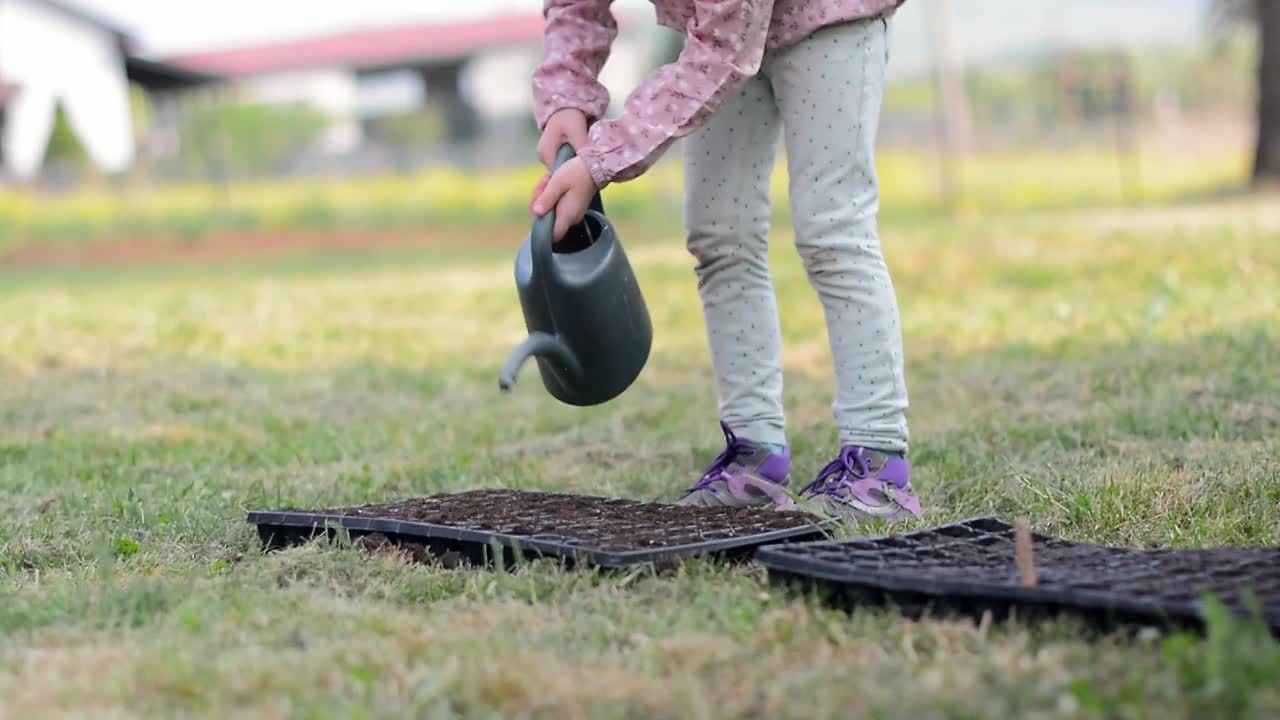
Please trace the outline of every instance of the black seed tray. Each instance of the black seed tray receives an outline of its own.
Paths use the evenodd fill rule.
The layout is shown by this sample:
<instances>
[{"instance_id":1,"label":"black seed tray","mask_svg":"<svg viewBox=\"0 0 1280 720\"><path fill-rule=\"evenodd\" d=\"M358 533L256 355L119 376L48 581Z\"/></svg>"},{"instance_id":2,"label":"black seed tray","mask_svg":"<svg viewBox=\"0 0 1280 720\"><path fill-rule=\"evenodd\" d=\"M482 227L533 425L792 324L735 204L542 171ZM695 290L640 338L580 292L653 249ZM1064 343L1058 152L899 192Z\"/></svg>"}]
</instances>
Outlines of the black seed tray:
<instances>
[{"instance_id":1,"label":"black seed tray","mask_svg":"<svg viewBox=\"0 0 1280 720\"><path fill-rule=\"evenodd\" d=\"M702 555L741 556L764 544L821 538L823 533L812 516L796 513L780 513L767 508L695 508L611 498L556 493L497 490L480 490L372 505L316 511L254 511L247 515L268 550L301 543L319 534L335 535L341 527L353 538L376 533L387 536L394 543L421 546L437 558L462 558L479 565L494 562L499 551L507 563L520 557L552 557L611 569Z\"/></svg>"},{"instance_id":2,"label":"black seed tray","mask_svg":"<svg viewBox=\"0 0 1280 720\"><path fill-rule=\"evenodd\" d=\"M829 600L844 606L893 603L909 614L925 613L979 615L986 610L1001 618L1017 607L1029 614L1073 612L1107 624L1130 623L1203 626L1202 599L1210 593L1237 615L1254 614L1246 594L1251 592L1271 628L1280 633L1280 547L1228 547L1198 550L1112 548L1033 534L1034 563L1039 581L1035 587L1021 587L1016 569L1012 525L987 517L896 536L767 546L756 551L756 560L767 567L773 581L803 584L820 590Z\"/></svg>"}]
</instances>

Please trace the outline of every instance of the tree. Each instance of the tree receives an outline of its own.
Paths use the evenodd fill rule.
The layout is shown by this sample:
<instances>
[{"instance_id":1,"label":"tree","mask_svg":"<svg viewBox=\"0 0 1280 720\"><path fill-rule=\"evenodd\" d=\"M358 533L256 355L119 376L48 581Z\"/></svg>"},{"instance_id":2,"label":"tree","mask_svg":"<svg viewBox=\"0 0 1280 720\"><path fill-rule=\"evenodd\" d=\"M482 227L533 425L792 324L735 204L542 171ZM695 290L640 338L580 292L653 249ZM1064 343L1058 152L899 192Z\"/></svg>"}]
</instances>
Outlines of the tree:
<instances>
[{"instance_id":1,"label":"tree","mask_svg":"<svg viewBox=\"0 0 1280 720\"><path fill-rule=\"evenodd\" d=\"M204 166L212 175L238 178L268 175L286 170L290 162L317 140L331 122L322 112L301 104L278 105L258 103L214 104L196 110L190 117L185 128L183 151L185 162L194 167Z\"/></svg>"},{"instance_id":2,"label":"tree","mask_svg":"<svg viewBox=\"0 0 1280 720\"><path fill-rule=\"evenodd\" d=\"M1258 30L1257 99L1256 117L1257 139L1252 178L1255 186L1280 185L1280 0L1217 0L1214 7L1218 22L1232 23L1246 21L1254 23Z\"/></svg>"},{"instance_id":3,"label":"tree","mask_svg":"<svg viewBox=\"0 0 1280 720\"><path fill-rule=\"evenodd\" d=\"M53 123L45 149L44 157L41 167L41 180L47 189L72 190L82 182L94 178L93 165L84 147L74 131L62 103L58 102L55 107Z\"/></svg>"},{"instance_id":4,"label":"tree","mask_svg":"<svg viewBox=\"0 0 1280 720\"><path fill-rule=\"evenodd\" d=\"M79 171L89 166L88 155L74 132L61 102L58 102L55 108L53 125L46 145L43 165L47 167L57 165L66 166L67 169Z\"/></svg>"},{"instance_id":5,"label":"tree","mask_svg":"<svg viewBox=\"0 0 1280 720\"><path fill-rule=\"evenodd\" d=\"M1256 0L1255 12L1259 28L1260 56L1258 66L1258 126L1257 144L1253 174L1254 185L1280 183L1280 0Z\"/></svg>"}]
</instances>

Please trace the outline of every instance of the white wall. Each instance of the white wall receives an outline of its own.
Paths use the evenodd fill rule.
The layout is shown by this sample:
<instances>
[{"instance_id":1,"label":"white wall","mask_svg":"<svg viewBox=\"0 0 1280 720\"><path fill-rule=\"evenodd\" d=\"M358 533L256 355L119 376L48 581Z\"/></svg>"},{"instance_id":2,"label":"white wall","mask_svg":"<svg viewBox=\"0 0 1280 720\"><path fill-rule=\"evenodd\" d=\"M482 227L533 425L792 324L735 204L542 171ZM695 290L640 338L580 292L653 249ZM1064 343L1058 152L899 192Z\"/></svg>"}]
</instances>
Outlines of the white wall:
<instances>
[{"instance_id":1,"label":"white wall","mask_svg":"<svg viewBox=\"0 0 1280 720\"><path fill-rule=\"evenodd\" d=\"M133 162L135 148L127 85L121 54L112 35L29 0L0 0L0 76L20 86L19 93L7 106L2 155L8 171L21 178L29 178L39 170L52 128L56 103L61 101L72 129L95 165L108 172L124 170Z\"/></svg>"},{"instance_id":2,"label":"white wall","mask_svg":"<svg viewBox=\"0 0 1280 720\"><path fill-rule=\"evenodd\" d=\"M356 114L361 117L375 117L381 115L410 112L421 106L425 100L426 91L420 74L411 70L397 70L366 75L359 78L356 87Z\"/></svg>"},{"instance_id":3,"label":"white wall","mask_svg":"<svg viewBox=\"0 0 1280 720\"><path fill-rule=\"evenodd\" d=\"M540 55L540 49L535 46L518 46L491 50L476 56L465 66L460 79L462 92L475 106L480 113L487 116L508 116L531 112L532 94L529 76Z\"/></svg>"},{"instance_id":4,"label":"white wall","mask_svg":"<svg viewBox=\"0 0 1280 720\"><path fill-rule=\"evenodd\" d=\"M324 151L339 154L355 149L364 139L358 118L383 111L402 110L431 100L428 91L425 98L415 76L360 78L351 70L339 67L292 70L246 77L236 81L236 86L243 98L266 103L304 103L326 113L334 123L323 138ZM483 116L508 117L532 113L531 72L541 57L541 45L532 43L492 49L477 56L465 68L461 80L463 93ZM651 29L636 20L633 8L631 18L615 45L600 80L610 89L615 104L619 105L648 71L653 47Z\"/></svg>"},{"instance_id":5,"label":"white wall","mask_svg":"<svg viewBox=\"0 0 1280 720\"><path fill-rule=\"evenodd\" d=\"M464 92L482 113L493 116L532 115L532 92L530 76L543 55L540 44L493 49L481 54L469 63L462 78ZM614 109L620 108L627 95L638 85L651 70L654 58L656 27L650 24L653 20L653 8L637 8L631 3L618 3L613 9L622 26L599 80L609 89Z\"/></svg>"}]
</instances>

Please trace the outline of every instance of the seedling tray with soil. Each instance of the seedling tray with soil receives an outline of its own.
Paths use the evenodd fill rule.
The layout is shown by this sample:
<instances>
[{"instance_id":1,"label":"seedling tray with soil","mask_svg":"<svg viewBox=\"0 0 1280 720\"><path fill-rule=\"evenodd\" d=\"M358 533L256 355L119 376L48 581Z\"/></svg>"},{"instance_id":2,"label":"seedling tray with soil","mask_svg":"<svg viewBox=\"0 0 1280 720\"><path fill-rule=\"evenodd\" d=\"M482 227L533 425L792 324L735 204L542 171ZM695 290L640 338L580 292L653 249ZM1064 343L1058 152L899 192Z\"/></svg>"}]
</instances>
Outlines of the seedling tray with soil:
<instances>
[{"instance_id":1,"label":"seedling tray with soil","mask_svg":"<svg viewBox=\"0 0 1280 720\"><path fill-rule=\"evenodd\" d=\"M437 558L463 559L479 565L496 561L500 552L504 563L520 558L551 557L607 568L616 568L645 563L661 563L698 555L741 556L764 544L821 538L822 532L811 515L760 508L698 508L611 498L556 493L501 490L480 490L447 495L407 499L403 501L315 511L254 511L248 516L268 550L301 543L321 534L335 535L342 529L354 539L378 533L396 544L412 546L414 556L423 551Z\"/></svg>"},{"instance_id":2,"label":"seedling tray with soil","mask_svg":"<svg viewBox=\"0 0 1280 720\"><path fill-rule=\"evenodd\" d=\"M755 556L776 582L799 583L814 589L839 606L892 603L913 616L923 613L980 615L988 610L1000 618L1017 608L1021 614L1072 612L1106 624L1131 623L1200 627L1205 620L1203 599L1210 593L1237 615L1253 615L1256 606L1273 631L1280 632L1280 547L1227 547L1197 550L1113 548L1033 534L1030 542L1035 581L1031 586L1022 582L1015 557L1014 526L987 516L904 535L762 547Z\"/></svg>"}]
</instances>

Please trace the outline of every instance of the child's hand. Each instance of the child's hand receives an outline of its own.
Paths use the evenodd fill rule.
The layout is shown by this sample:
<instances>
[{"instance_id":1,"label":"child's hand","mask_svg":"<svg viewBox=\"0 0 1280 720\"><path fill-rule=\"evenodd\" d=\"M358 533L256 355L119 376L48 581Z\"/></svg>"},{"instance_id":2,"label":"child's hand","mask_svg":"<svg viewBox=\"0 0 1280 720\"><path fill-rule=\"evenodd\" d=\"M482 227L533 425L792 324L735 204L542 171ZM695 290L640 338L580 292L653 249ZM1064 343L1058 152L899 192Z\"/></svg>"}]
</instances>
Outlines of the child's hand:
<instances>
[{"instance_id":1,"label":"child's hand","mask_svg":"<svg viewBox=\"0 0 1280 720\"><path fill-rule=\"evenodd\" d=\"M582 220L592 199L598 190L584 161L577 156L564 164L552 174L543 177L535 187L530 209L535 216L542 216L554 208L556 212L554 230L554 240L561 240L568 230Z\"/></svg>"},{"instance_id":2,"label":"child's hand","mask_svg":"<svg viewBox=\"0 0 1280 720\"><path fill-rule=\"evenodd\" d=\"M537 147L538 157L547 169L553 166L557 152L562 145L568 143L579 153L590 144L587 128L587 117L582 111L572 108L564 108L551 115L544 128Z\"/></svg>"}]
</instances>

